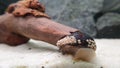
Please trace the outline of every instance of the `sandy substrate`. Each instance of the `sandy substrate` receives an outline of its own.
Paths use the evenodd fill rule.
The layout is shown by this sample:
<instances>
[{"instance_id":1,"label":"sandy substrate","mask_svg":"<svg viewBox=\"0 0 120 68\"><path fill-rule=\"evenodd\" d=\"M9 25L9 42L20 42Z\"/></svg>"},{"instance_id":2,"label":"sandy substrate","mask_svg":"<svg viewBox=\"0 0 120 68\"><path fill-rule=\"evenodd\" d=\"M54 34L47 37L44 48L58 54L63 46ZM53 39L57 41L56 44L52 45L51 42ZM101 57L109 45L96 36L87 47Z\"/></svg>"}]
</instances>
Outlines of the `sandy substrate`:
<instances>
[{"instance_id":1,"label":"sandy substrate","mask_svg":"<svg viewBox=\"0 0 120 68\"><path fill-rule=\"evenodd\" d=\"M97 46L96 57L90 62L81 61L77 62L73 61L71 56L66 55L62 55L62 54L58 52L58 48L50 44L39 41L31 40L30 39L29 43L21 45L21 46L12 47L4 44L0 44L0 68L120 68L120 39L96 39Z\"/></svg>"}]
</instances>

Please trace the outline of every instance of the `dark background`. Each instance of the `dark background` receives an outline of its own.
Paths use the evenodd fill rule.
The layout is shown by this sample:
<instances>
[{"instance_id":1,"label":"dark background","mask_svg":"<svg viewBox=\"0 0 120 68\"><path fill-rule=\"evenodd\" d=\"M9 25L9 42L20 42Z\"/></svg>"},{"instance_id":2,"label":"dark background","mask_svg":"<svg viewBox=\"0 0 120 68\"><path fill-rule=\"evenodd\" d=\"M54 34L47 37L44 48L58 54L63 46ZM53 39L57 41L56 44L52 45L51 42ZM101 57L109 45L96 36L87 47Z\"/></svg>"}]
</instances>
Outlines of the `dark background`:
<instances>
[{"instance_id":1,"label":"dark background","mask_svg":"<svg viewBox=\"0 0 120 68\"><path fill-rule=\"evenodd\" d=\"M120 0L40 0L40 2L41 2L45 5L46 9L46 13L50 16L52 17L52 19L63 24L76 28L83 32L88 34L93 37L98 38L120 38ZM16 2L18 0L0 0L0 14L3 14L9 4L12 3Z\"/></svg>"}]
</instances>

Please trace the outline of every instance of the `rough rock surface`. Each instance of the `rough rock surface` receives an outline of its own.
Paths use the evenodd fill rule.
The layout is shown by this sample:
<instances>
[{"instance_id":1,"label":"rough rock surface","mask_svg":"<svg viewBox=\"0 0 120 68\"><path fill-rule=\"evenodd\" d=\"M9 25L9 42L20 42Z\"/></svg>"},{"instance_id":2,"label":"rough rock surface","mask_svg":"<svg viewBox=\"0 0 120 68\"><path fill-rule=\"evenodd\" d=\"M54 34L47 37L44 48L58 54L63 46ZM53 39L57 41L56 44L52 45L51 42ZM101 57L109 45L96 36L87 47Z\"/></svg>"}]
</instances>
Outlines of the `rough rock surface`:
<instances>
[{"instance_id":1,"label":"rough rock surface","mask_svg":"<svg viewBox=\"0 0 120 68\"><path fill-rule=\"evenodd\" d=\"M97 29L98 31L96 37L99 38L120 38L120 30L119 32L120 28L120 0L104 0L103 5L103 7L100 12L101 14L102 15L98 14L98 17L96 16L98 19L98 21L96 23Z\"/></svg>"},{"instance_id":2,"label":"rough rock surface","mask_svg":"<svg viewBox=\"0 0 120 68\"><path fill-rule=\"evenodd\" d=\"M98 38L104 38L102 37L107 38L112 38L110 37L115 38L120 38L120 14L116 13L106 13L106 14L99 18L97 23L96 24L98 30L97 37Z\"/></svg>"},{"instance_id":3,"label":"rough rock surface","mask_svg":"<svg viewBox=\"0 0 120 68\"><path fill-rule=\"evenodd\" d=\"M46 8L48 15L49 15L55 20L63 24L74 27L75 28L77 28L82 31L92 36L95 36L96 34L96 29L95 24L93 18L94 14L101 10L103 0L41 0L41 1L46 7Z\"/></svg>"},{"instance_id":4,"label":"rough rock surface","mask_svg":"<svg viewBox=\"0 0 120 68\"><path fill-rule=\"evenodd\" d=\"M120 35L118 29L119 31L120 21L120 13L119 15L120 7L120 1L118 0L110 0L112 1L106 0L74 0L76 1L72 0L58 0L60 1L54 0L50 1L46 0L43 0L40 2L44 3L47 8L47 13L55 20L63 24L77 28L82 31L94 37L101 38L120 38ZM104 13L99 15L103 16L101 17L98 16L98 20L96 23L93 17L94 17L95 13L96 14L100 12ZM107 32L108 34L105 33Z\"/></svg>"}]
</instances>

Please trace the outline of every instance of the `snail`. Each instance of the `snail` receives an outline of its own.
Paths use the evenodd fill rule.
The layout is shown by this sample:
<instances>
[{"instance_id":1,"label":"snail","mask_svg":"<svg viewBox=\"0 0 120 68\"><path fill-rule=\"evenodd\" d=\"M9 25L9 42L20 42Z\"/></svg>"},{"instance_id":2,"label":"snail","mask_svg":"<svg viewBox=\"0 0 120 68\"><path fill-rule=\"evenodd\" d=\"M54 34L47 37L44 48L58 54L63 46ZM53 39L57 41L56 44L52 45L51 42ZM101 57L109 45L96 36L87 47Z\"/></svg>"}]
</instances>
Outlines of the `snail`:
<instances>
[{"instance_id":1,"label":"snail","mask_svg":"<svg viewBox=\"0 0 120 68\"><path fill-rule=\"evenodd\" d=\"M61 52L62 50L63 54L72 54L74 56L74 60L80 60L81 59L87 61L91 60L91 58L95 55L96 45L95 41L93 40L94 39L89 36L78 31L77 32L71 33L71 35L65 37L59 40L56 44L60 49Z\"/></svg>"}]
</instances>

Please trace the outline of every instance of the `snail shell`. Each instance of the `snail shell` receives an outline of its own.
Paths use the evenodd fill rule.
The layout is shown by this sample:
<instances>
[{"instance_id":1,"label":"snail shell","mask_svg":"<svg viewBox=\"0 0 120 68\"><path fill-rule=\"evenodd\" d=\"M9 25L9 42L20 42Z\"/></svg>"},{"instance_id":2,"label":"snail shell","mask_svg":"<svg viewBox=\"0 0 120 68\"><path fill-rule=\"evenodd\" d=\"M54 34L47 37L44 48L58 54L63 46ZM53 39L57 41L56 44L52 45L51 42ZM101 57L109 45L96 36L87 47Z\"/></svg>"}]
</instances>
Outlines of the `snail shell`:
<instances>
[{"instance_id":1,"label":"snail shell","mask_svg":"<svg viewBox=\"0 0 120 68\"><path fill-rule=\"evenodd\" d=\"M74 36L67 36L62 39L58 41L56 45L59 47L61 46L70 44L71 45L77 42L76 41L76 40Z\"/></svg>"},{"instance_id":2,"label":"snail shell","mask_svg":"<svg viewBox=\"0 0 120 68\"><path fill-rule=\"evenodd\" d=\"M67 36L57 42L56 45L59 47L67 45L78 46L86 48L90 48L94 50L96 50L96 44L94 40L92 39L88 39L84 40L80 39L77 39L73 36ZM76 44L78 45L75 45Z\"/></svg>"},{"instance_id":3,"label":"snail shell","mask_svg":"<svg viewBox=\"0 0 120 68\"><path fill-rule=\"evenodd\" d=\"M65 37L59 40L56 44L60 49L60 51L64 54L71 54L72 55L74 60L79 61L79 60L90 61L95 55L96 45L94 40L92 40L94 39L89 36L78 32L75 32L73 33L72 34Z\"/></svg>"}]
</instances>

